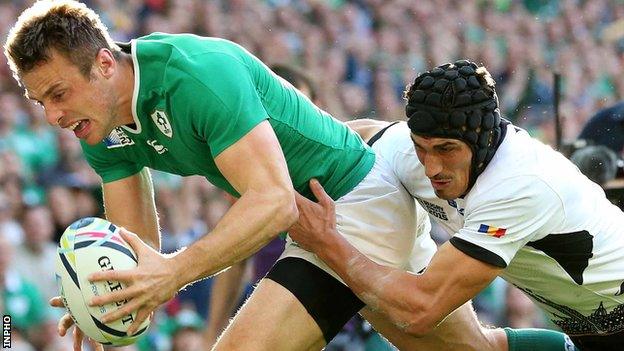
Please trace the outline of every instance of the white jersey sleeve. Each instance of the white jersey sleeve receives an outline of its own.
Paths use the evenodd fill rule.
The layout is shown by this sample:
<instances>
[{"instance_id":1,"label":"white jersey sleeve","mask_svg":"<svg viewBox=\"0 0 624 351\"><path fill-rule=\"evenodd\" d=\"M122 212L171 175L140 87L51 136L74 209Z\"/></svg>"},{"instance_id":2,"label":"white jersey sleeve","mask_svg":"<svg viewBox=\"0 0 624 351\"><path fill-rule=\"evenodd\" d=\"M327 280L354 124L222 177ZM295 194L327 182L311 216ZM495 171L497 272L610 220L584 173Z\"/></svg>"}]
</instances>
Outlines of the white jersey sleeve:
<instances>
[{"instance_id":1,"label":"white jersey sleeve","mask_svg":"<svg viewBox=\"0 0 624 351\"><path fill-rule=\"evenodd\" d=\"M537 240L554 231L563 223L565 217L561 200L549 185L537 177L530 175L521 175L513 178L509 178L504 182L499 182L487 187L483 187L477 184L475 188L476 192L470 194L471 199L467 203L465 220L464 225L450 241L458 249L472 257L502 268L507 267L516 254L527 242Z\"/></svg>"}]
</instances>

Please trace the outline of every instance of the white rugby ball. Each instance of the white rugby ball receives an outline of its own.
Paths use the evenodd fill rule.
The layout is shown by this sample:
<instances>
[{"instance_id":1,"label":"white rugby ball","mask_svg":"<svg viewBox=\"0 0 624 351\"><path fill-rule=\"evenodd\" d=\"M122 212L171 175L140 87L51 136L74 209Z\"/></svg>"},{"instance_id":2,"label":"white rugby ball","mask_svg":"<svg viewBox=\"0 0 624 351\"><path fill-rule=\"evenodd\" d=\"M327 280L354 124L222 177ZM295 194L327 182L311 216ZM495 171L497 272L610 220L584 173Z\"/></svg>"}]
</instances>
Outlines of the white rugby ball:
<instances>
[{"instance_id":1,"label":"white rugby ball","mask_svg":"<svg viewBox=\"0 0 624 351\"><path fill-rule=\"evenodd\" d=\"M133 336L127 336L127 330L136 317L136 311L116 321L105 323L100 322L102 315L120 308L126 301L91 307L86 304L95 296L103 295L126 288L125 284L115 281L89 282L87 278L91 273L108 270L124 270L131 269L137 266L137 259L135 253L119 234L119 228L110 222L100 218L88 217L77 220L68 227L60 238L56 263L56 275L61 297L69 313L78 327L89 337L98 342L106 345L121 346L133 343L146 331L150 323L149 318L144 322Z\"/></svg>"}]
</instances>

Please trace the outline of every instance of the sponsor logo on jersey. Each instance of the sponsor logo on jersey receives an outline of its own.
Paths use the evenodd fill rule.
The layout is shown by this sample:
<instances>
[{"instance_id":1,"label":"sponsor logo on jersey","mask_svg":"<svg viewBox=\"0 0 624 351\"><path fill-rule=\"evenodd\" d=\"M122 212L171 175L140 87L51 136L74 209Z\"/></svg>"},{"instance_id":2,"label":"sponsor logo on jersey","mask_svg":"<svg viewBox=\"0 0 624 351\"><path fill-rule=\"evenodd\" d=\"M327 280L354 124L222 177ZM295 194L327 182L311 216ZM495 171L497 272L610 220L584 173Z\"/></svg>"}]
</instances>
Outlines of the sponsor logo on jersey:
<instances>
[{"instance_id":1,"label":"sponsor logo on jersey","mask_svg":"<svg viewBox=\"0 0 624 351\"><path fill-rule=\"evenodd\" d=\"M159 110L155 110L151 115L151 117L156 125L162 133L166 136L170 138L172 138L173 130L172 132L172 127L164 111Z\"/></svg>"},{"instance_id":2,"label":"sponsor logo on jersey","mask_svg":"<svg viewBox=\"0 0 624 351\"><path fill-rule=\"evenodd\" d=\"M481 224L478 230L478 232L487 234L494 237L499 238L504 236L506 232L506 228L501 228L490 226L483 224Z\"/></svg>"},{"instance_id":3,"label":"sponsor logo on jersey","mask_svg":"<svg viewBox=\"0 0 624 351\"><path fill-rule=\"evenodd\" d=\"M433 216L442 220L448 221L448 217L445 212L443 208L440 206L421 199L417 199L417 200L426 211Z\"/></svg>"},{"instance_id":4,"label":"sponsor logo on jersey","mask_svg":"<svg viewBox=\"0 0 624 351\"><path fill-rule=\"evenodd\" d=\"M448 204L457 210L460 215L464 216L464 208L459 208L457 202L454 200L448 200Z\"/></svg>"},{"instance_id":5,"label":"sponsor logo on jersey","mask_svg":"<svg viewBox=\"0 0 624 351\"><path fill-rule=\"evenodd\" d=\"M112 149L110 148L115 148L127 146L134 145L134 141L127 136L121 127L117 127L111 131L111 132L103 141L107 148Z\"/></svg>"},{"instance_id":6,"label":"sponsor logo on jersey","mask_svg":"<svg viewBox=\"0 0 624 351\"><path fill-rule=\"evenodd\" d=\"M168 149L162 145L157 143L157 140L149 140L148 139L147 144L153 147L155 151L159 154L162 154L168 151Z\"/></svg>"}]
</instances>

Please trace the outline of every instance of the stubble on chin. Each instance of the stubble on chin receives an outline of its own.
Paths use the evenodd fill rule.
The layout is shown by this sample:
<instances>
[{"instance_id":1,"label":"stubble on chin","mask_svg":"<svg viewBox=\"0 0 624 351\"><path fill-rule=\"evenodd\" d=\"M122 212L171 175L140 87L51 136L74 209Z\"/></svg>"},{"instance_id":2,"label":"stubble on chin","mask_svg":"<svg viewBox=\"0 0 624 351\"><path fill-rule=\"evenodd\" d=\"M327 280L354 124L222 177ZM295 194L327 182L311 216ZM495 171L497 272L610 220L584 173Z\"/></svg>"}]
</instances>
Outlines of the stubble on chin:
<instances>
[{"instance_id":1,"label":"stubble on chin","mask_svg":"<svg viewBox=\"0 0 624 351\"><path fill-rule=\"evenodd\" d=\"M445 196L443 192L439 191L436 190L435 193L437 197L443 200L448 200L446 196Z\"/></svg>"},{"instance_id":2,"label":"stubble on chin","mask_svg":"<svg viewBox=\"0 0 624 351\"><path fill-rule=\"evenodd\" d=\"M434 190L435 196L443 200L452 200L456 198L456 197L449 196L449 194L443 190Z\"/></svg>"}]
</instances>

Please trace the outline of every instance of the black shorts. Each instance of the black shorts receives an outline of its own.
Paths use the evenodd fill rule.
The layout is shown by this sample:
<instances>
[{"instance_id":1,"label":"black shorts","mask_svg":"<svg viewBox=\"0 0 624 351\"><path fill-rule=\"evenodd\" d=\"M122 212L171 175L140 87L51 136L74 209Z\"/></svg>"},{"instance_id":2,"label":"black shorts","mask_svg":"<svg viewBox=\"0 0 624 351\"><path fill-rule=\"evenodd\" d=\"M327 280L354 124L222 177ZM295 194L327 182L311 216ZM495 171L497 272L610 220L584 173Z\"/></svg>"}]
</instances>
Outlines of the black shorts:
<instances>
[{"instance_id":1,"label":"black shorts","mask_svg":"<svg viewBox=\"0 0 624 351\"><path fill-rule=\"evenodd\" d=\"M583 351L620 351L624 350L624 330L616 333L607 335L597 335L575 336L570 336L576 347Z\"/></svg>"},{"instance_id":2,"label":"black shorts","mask_svg":"<svg viewBox=\"0 0 624 351\"><path fill-rule=\"evenodd\" d=\"M349 320L366 305L345 285L320 268L302 258L292 257L287 257L277 261L266 277L276 282L286 288L300 301L319 326L327 343L332 340L335 336Z\"/></svg>"}]
</instances>

